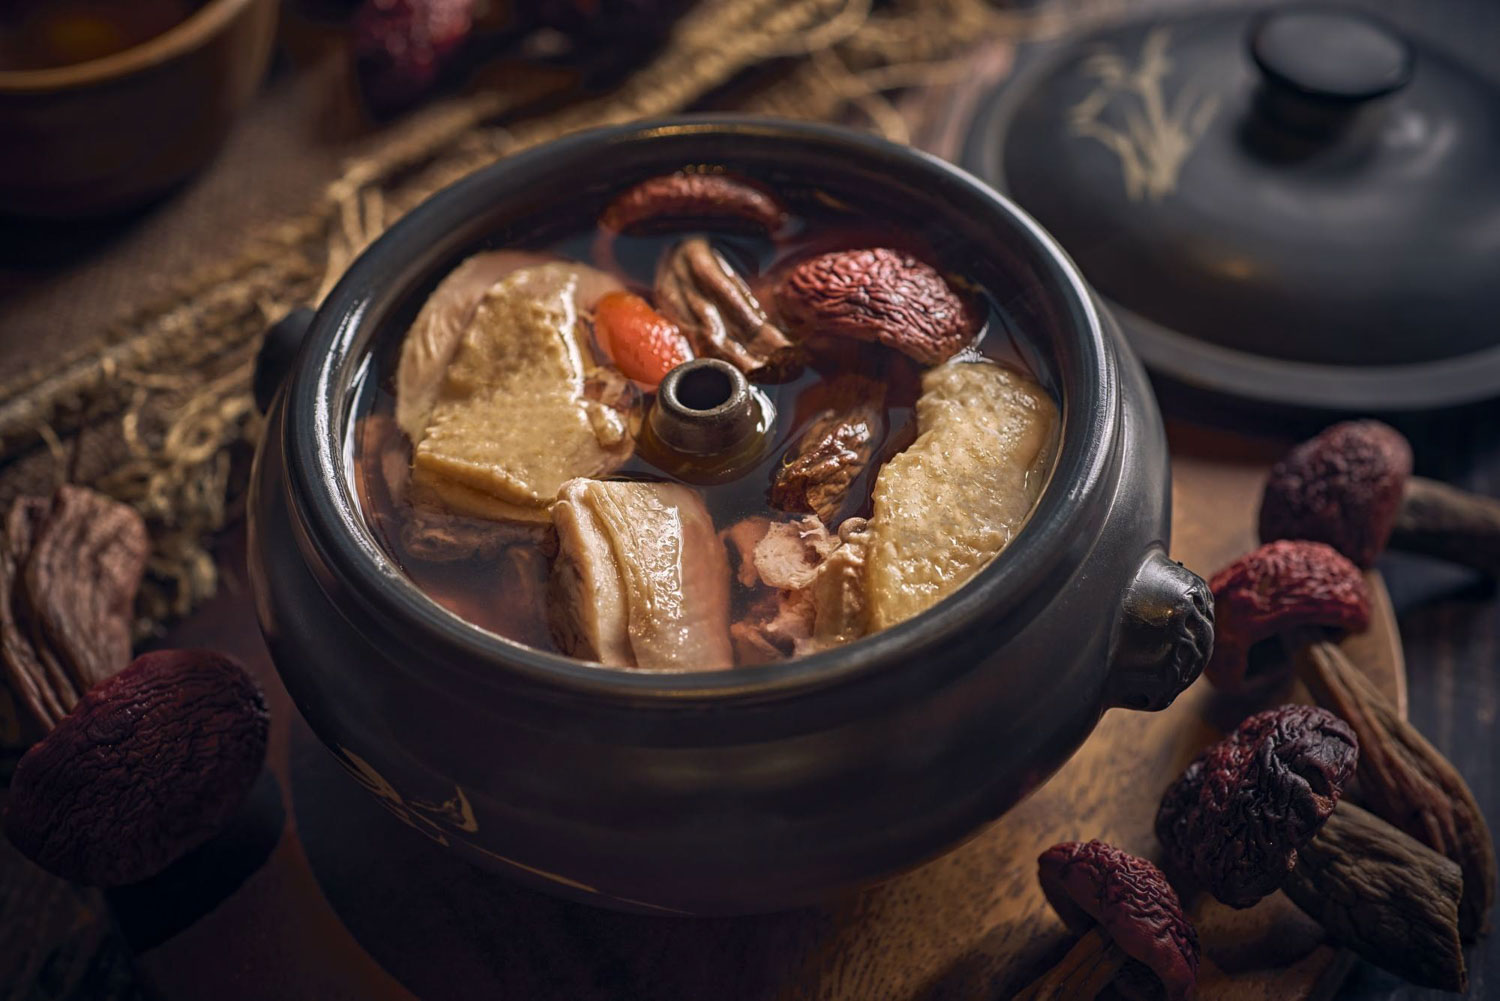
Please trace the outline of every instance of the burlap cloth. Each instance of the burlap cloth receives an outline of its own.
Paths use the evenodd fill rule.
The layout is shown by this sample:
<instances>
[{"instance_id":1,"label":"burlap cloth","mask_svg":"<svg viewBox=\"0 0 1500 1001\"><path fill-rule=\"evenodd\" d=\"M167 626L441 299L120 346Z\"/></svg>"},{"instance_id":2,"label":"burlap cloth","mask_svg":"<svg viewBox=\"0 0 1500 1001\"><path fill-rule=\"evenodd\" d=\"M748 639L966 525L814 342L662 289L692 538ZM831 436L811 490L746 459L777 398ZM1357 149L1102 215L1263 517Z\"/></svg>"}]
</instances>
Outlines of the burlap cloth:
<instances>
[{"instance_id":1,"label":"burlap cloth","mask_svg":"<svg viewBox=\"0 0 1500 1001\"><path fill-rule=\"evenodd\" d=\"M142 635L187 612L215 591L219 575L209 548L212 537L240 512L248 460L261 422L248 389L254 356L264 329L294 306L316 303L355 254L400 214L449 182L517 150L579 129L694 108L711 94L740 110L817 119L843 117L902 140L906 130L888 95L953 78L963 51L980 40L1046 34L1119 7L1110 3L1053 3L1039 13L1001 8L986 0L896 0L873 7L870 0L706 0L691 10L653 58L609 94L573 101L540 116L519 111L537 96L517 80L427 109L366 142L348 161L336 166L339 144L312 140L322 130L338 131L335 73L304 73L273 88L238 131L212 175L159 211L169 216L198 213L193 222L160 223L149 214L116 248L71 267L67 280L29 289L25 270L0 275L15 321L0 313L7 353L0 402L0 508L21 492L47 492L62 479L91 485L139 508L151 528L153 551L139 609ZM299 156L269 161L259 146L276 130L309 135ZM26 260L25 231L12 231L6 257ZM145 269L117 263L127 255L150 263ZM757 74L747 72L774 60L779 71Z\"/></svg>"}]
</instances>

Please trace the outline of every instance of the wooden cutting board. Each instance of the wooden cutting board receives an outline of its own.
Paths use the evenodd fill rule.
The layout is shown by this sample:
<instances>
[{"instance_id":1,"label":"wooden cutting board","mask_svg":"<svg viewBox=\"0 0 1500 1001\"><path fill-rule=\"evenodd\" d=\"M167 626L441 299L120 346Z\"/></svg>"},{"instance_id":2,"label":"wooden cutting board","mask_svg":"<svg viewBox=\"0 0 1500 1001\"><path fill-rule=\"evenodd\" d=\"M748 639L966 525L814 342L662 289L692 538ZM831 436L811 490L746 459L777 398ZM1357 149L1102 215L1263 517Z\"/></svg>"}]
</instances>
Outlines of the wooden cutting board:
<instances>
[{"instance_id":1,"label":"wooden cutting board","mask_svg":"<svg viewBox=\"0 0 1500 1001\"><path fill-rule=\"evenodd\" d=\"M301 724L270 669L243 588L230 588L211 610L183 626L172 642L227 648L249 662L275 701L271 781L256 796L262 808L185 869L114 902L119 923L139 949L139 967L152 990L167 1000L265 1001L529 999L837 999L851 1001L1006 998L1065 951L1070 938L1046 906L1035 882L1035 856L1055 841L1099 837L1148 856L1157 853L1150 827L1160 792L1198 750L1253 707L1231 705L1199 682L1163 714L1111 711L1084 747L1053 780L991 828L948 855L875 888L821 908L753 918L701 920L627 916L551 900L449 858L390 816L350 781ZM1205 906L1199 923L1207 957L1201 995L1207 1001L1297 1001L1330 997L1348 968L1347 957L1322 944L1320 931L1278 894L1245 913ZM1206 575L1250 547L1260 480L1276 449L1222 434L1174 428L1175 556ZM1384 690L1404 705L1404 670L1395 621L1379 577L1371 577L1377 597L1373 628L1346 646ZM226 871L243 873L241 885L214 888Z\"/></svg>"}]
</instances>

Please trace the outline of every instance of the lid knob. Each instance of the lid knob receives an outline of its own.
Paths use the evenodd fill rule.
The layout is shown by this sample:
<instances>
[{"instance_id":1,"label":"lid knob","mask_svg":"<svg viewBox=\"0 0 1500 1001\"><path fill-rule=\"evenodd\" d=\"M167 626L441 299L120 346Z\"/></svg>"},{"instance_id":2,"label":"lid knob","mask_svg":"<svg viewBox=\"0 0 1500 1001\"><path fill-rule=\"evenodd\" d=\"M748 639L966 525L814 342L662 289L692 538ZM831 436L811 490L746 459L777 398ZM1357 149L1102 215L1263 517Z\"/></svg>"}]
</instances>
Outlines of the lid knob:
<instances>
[{"instance_id":1,"label":"lid knob","mask_svg":"<svg viewBox=\"0 0 1500 1001\"><path fill-rule=\"evenodd\" d=\"M758 460L765 449L774 414L772 405L735 366L718 359L698 358L676 366L662 379L646 422L646 435L640 443L641 450L653 463L690 482L717 483Z\"/></svg>"},{"instance_id":2,"label":"lid knob","mask_svg":"<svg viewBox=\"0 0 1500 1001\"><path fill-rule=\"evenodd\" d=\"M1309 6L1280 9L1260 14L1250 22L1249 51L1264 78L1265 109L1282 123L1304 131L1326 131L1344 124L1361 106L1399 90L1411 80L1415 55L1409 42L1390 25L1360 12L1334 7Z\"/></svg>"}]
</instances>

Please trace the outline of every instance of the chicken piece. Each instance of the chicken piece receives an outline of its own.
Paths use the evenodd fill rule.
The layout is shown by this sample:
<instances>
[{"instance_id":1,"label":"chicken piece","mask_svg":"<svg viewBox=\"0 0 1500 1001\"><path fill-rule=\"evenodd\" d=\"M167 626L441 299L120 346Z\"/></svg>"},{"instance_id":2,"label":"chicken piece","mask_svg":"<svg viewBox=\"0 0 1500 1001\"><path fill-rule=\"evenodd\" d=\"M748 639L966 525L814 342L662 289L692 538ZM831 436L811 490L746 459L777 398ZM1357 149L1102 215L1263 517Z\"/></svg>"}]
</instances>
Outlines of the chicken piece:
<instances>
[{"instance_id":1,"label":"chicken piece","mask_svg":"<svg viewBox=\"0 0 1500 1001\"><path fill-rule=\"evenodd\" d=\"M594 364L580 327L576 299L579 280L573 266L554 263L517 271L488 290L463 334L446 370L425 429L413 452L412 499L437 501L454 513L492 519L543 522L563 483L575 477L603 475L619 467L630 455L634 445L626 415L589 395L587 381Z\"/></svg>"},{"instance_id":2,"label":"chicken piece","mask_svg":"<svg viewBox=\"0 0 1500 1001\"><path fill-rule=\"evenodd\" d=\"M426 300L403 341L395 379L396 393L396 422L413 442L421 440L449 365L486 292L499 281L519 270L555 262L555 257L532 252L505 250L481 253L468 258L445 277ZM622 287L614 277L583 265L568 265L579 277L576 295L578 308L588 310L605 293Z\"/></svg>"},{"instance_id":3,"label":"chicken piece","mask_svg":"<svg viewBox=\"0 0 1500 1001\"><path fill-rule=\"evenodd\" d=\"M778 509L790 512L809 511L830 526L835 523L853 485L864 471L885 434L884 385L859 375L835 380L832 391L841 404L821 411L810 423L775 475L770 492L770 502Z\"/></svg>"},{"instance_id":4,"label":"chicken piece","mask_svg":"<svg viewBox=\"0 0 1500 1001\"><path fill-rule=\"evenodd\" d=\"M773 522L757 515L744 519L723 534L738 551L741 559L739 581L748 588L763 584L778 590L760 595L742 619L731 625L731 637L740 663L762 663L783 659L805 651L813 636L814 608L811 586L827 556L840 544L816 517L807 516L795 522Z\"/></svg>"},{"instance_id":5,"label":"chicken piece","mask_svg":"<svg viewBox=\"0 0 1500 1001\"><path fill-rule=\"evenodd\" d=\"M657 308L687 334L698 356L724 359L748 374L779 360L793 345L783 332L770 322L748 286L725 259L701 236L683 241L666 256L658 270L655 285Z\"/></svg>"},{"instance_id":6,"label":"chicken piece","mask_svg":"<svg viewBox=\"0 0 1500 1001\"><path fill-rule=\"evenodd\" d=\"M768 586L783 590L797 590L807 588L812 584L820 566L838 544L838 540L829 534L821 521L808 515L796 522L771 522L753 550L752 559L758 578Z\"/></svg>"},{"instance_id":7,"label":"chicken piece","mask_svg":"<svg viewBox=\"0 0 1500 1001\"><path fill-rule=\"evenodd\" d=\"M847 643L864 635L867 630L866 574L869 539L866 519L851 518L840 524L839 544L822 564L811 588L814 617L814 627L811 638L798 646L798 653L810 653Z\"/></svg>"},{"instance_id":8,"label":"chicken piece","mask_svg":"<svg viewBox=\"0 0 1500 1001\"><path fill-rule=\"evenodd\" d=\"M736 654L742 664L768 663L788 658L800 653L812 636L814 613L811 592L805 589L767 593L754 604L746 618L733 624L730 630Z\"/></svg>"},{"instance_id":9,"label":"chicken piece","mask_svg":"<svg viewBox=\"0 0 1500 1001\"><path fill-rule=\"evenodd\" d=\"M868 632L883 629L919 614L962 586L1007 546L1026 521L1051 469L1059 420L1054 402L1039 385L1022 375L992 363L949 362L925 372L916 409L918 438L880 470L874 491L865 576Z\"/></svg>"},{"instance_id":10,"label":"chicken piece","mask_svg":"<svg viewBox=\"0 0 1500 1001\"><path fill-rule=\"evenodd\" d=\"M566 483L552 511L560 546L550 585L549 615L559 647L572 655L611 666L666 671L692 671L730 668L734 664L728 625L729 573L727 557L704 503L694 490L677 484L579 479Z\"/></svg>"},{"instance_id":11,"label":"chicken piece","mask_svg":"<svg viewBox=\"0 0 1500 1001\"><path fill-rule=\"evenodd\" d=\"M764 516L754 515L742 519L720 533L720 539L736 557L735 578L742 587L753 588L761 581L754 562L754 548L765 535L771 523L770 519Z\"/></svg>"}]
</instances>

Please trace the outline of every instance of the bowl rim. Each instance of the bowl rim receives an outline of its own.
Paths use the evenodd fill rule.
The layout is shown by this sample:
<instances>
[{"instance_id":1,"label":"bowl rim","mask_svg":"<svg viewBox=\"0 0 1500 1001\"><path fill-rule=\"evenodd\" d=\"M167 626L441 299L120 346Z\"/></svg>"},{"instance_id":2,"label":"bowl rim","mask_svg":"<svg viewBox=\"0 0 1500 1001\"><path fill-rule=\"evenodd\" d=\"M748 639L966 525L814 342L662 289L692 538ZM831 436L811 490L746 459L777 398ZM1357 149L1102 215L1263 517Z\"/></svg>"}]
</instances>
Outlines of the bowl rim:
<instances>
[{"instance_id":1,"label":"bowl rim","mask_svg":"<svg viewBox=\"0 0 1500 1001\"><path fill-rule=\"evenodd\" d=\"M19 70L0 70L0 94L32 94L70 91L115 81L142 71L152 69L209 41L232 22L244 9L268 0L206 0L187 17L161 33L125 50L82 62L41 69Z\"/></svg>"},{"instance_id":2,"label":"bowl rim","mask_svg":"<svg viewBox=\"0 0 1500 1001\"><path fill-rule=\"evenodd\" d=\"M424 680L437 683L442 670L461 673L484 686L514 686L515 682L555 697L686 707L780 698L831 687L859 678L932 664L926 655L962 636L995 607L1014 608L1035 599L1038 581L1060 582L1072 574L1081 525L1090 517L1102 517L1098 500L1109 477L1123 420L1117 361L1094 298L1076 267L1050 235L1013 203L970 174L931 154L839 126L743 115L694 115L608 126L577 133L510 156L449 186L409 212L360 255L324 300L303 343L303 350L282 395L282 438L288 481L285 488L311 555L339 577L367 622L412 624L420 634ZM371 302L387 268L408 256L406 241L435 233L473 213L472 200L504 198L491 188L518 190L580 158L598 158L611 147L669 137L700 141L703 160L734 162L733 141L802 143L824 148L830 157L862 156L927 178L978 200L1030 244L1060 326L1074 333L1073 386L1059 373L1061 439L1052 472L1028 521L1003 554L948 598L912 619L840 647L784 661L715 671L672 673L612 669L536 649L476 627L437 604L410 580L374 538L348 482L348 386L369 357L353 343L371 321ZM1022 615L1008 615L1002 628L1020 629ZM1049 354L1055 366L1061 352L1054 344ZM349 599L329 594L336 605Z\"/></svg>"}]
</instances>

